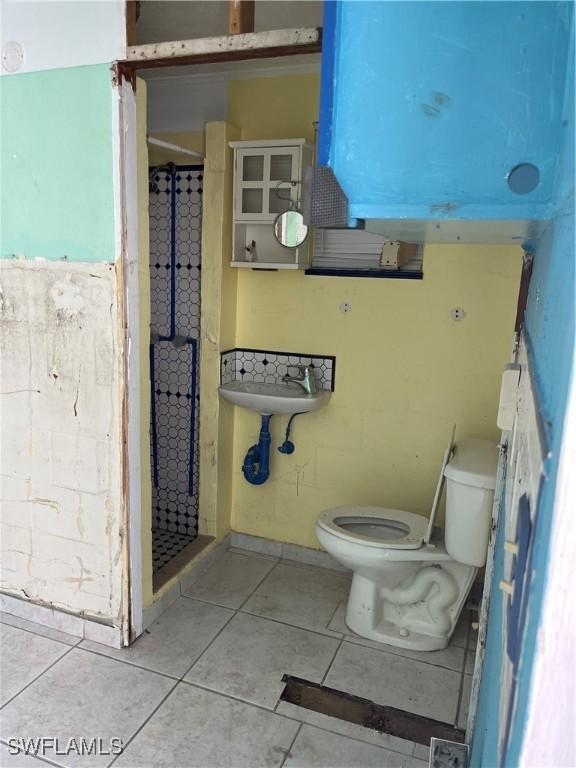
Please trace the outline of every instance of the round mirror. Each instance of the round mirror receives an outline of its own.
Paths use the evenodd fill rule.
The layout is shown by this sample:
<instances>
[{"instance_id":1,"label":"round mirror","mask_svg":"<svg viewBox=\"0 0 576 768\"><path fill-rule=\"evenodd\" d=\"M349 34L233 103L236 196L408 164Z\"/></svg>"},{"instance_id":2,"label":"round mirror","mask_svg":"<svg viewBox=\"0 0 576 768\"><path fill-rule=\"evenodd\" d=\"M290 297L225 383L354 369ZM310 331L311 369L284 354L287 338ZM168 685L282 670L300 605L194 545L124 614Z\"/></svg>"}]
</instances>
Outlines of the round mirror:
<instances>
[{"instance_id":1,"label":"round mirror","mask_svg":"<svg viewBox=\"0 0 576 768\"><path fill-rule=\"evenodd\" d=\"M301 245L306 239L308 232L308 226L304 222L302 213L296 210L288 210L278 215L274 223L274 235L277 241L282 245L288 248L295 248Z\"/></svg>"}]
</instances>

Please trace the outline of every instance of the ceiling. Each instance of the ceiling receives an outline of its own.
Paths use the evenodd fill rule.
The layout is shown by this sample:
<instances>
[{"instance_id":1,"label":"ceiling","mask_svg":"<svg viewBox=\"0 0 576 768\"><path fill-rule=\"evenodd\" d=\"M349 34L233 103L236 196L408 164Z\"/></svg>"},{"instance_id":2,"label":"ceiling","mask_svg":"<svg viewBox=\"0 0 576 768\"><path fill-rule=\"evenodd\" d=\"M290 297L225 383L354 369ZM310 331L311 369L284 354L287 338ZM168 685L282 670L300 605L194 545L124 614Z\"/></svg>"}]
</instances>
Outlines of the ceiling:
<instances>
[{"instance_id":1,"label":"ceiling","mask_svg":"<svg viewBox=\"0 0 576 768\"><path fill-rule=\"evenodd\" d=\"M228 62L220 62L204 64L163 67L156 69L145 69L138 72L138 76L150 82L154 81L158 83L168 80L188 79L223 81L246 79L257 77L306 74L320 71L320 54L301 54L273 58L251 59Z\"/></svg>"},{"instance_id":2,"label":"ceiling","mask_svg":"<svg viewBox=\"0 0 576 768\"><path fill-rule=\"evenodd\" d=\"M138 75L147 81L148 129L150 133L202 132L207 121L226 120L228 101L228 82L236 80L310 74L320 72L320 54L307 54L274 58L189 66L170 67L153 70L142 70Z\"/></svg>"}]
</instances>

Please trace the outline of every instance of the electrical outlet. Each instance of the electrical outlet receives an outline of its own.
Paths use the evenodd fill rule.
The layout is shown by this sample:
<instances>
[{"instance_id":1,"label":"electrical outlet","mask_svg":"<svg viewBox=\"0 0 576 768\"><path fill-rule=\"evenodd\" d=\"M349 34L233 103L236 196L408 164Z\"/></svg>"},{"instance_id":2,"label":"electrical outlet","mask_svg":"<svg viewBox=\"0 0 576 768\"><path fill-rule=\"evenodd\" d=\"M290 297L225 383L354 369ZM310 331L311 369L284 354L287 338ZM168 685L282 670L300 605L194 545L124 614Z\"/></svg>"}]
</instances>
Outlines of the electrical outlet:
<instances>
[{"instance_id":1,"label":"electrical outlet","mask_svg":"<svg viewBox=\"0 0 576 768\"><path fill-rule=\"evenodd\" d=\"M459 307L456 307L451 310L451 316L452 320L456 321L460 321L464 319L466 315L466 314L463 308Z\"/></svg>"},{"instance_id":2,"label":"electrical outlet","mask_svg":"<svg viewBox=\"0 0 576 768\"><path fill-rule=\"evenodd\" d=\"M345 302L345 303L340 304L339 308L342 313L345 314L349 313L352 309L352 305L349 303Z\"/></svg>"}]
</instances>

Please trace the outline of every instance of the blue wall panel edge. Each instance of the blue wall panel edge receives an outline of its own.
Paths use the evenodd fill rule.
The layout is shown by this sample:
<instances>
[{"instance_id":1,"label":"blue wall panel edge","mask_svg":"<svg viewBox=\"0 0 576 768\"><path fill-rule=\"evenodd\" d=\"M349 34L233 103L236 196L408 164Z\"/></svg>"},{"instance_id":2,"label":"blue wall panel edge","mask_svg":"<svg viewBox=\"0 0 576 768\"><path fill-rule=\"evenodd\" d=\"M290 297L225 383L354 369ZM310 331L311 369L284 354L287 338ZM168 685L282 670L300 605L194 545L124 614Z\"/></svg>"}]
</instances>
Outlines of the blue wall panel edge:
<instances>
[{"instance_id":1,"label":"blue wall panel edge","mask_svg":"<svg viewBox=\"0 0 576 768\"><path fill-rule=\"evenodd\" d=\"M318 152L318 165L329 165L332 145L333 113L335 81L336 31L339 2L325 0L323 7L323 21L321 67L322 74L320 92Z\"/></svg>"},{"instance_id":2,"label":"blue wall panel edge","mask_svg":"<svg viewBox=\"0 0 576 768\"><path fill-rule=\"evenodd\" d=\"M517 677L516 698L508 740L503 755L498 755L500 676L503 647L501 594L497 587L502 574L503 552L503 535L498 534L485 659L471 760L471 766L487 768L503 765L515 768L520 764L531 693L532 677L537 648L537 637L541 625L549 565L549 552L553 528L557 477L567 403L576 368L576 330L574 301L576 294L574 172L574 25L573 18L563 126L563 143L558 149L559 159L554 201L556 216L533 246L534 264L526 316L525 332L535 388L546 430L550 454L545 466L545 476L539 499L529 586L528 614L523 634L520 663Z\"/></svg>"}]
</instances>

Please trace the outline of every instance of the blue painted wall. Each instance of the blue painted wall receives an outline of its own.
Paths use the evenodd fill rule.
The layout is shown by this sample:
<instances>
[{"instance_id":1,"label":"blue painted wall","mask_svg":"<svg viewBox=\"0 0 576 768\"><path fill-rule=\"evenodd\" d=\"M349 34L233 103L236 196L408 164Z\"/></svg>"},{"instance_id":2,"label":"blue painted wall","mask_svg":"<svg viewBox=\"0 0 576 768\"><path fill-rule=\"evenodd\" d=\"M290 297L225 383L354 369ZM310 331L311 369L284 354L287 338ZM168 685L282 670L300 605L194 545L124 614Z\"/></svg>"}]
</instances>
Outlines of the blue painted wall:
<instances>
[{"instance_id":1,"label":"blue painted wall","mask_svg":"<svg viewBox=\"0 0 576 768\"><path fill-rule=\"evenodd\" d=\"M553 190L559 140L564 77L568 52L570 3L485 1L424 2L339 0L325 3L319 162L330 165L349 200L352 219L547 219ZM519 163L533 163L540 169L540 183L532 193L516 196L507 185L508 173Z\"/></svg>"},{"instance_id":2,"label":"blue painted wall","mask_svg":"<svg viewBox=\"0 0 576 768\"><path fill-rule=\"evenodd\" d=\"M538 628L540 624L547 570L558 465L568 393L574 373L575 347L575 328L574 305L576 293L575 267L574 172L574 31L572 27L571 64L567 83L561 141L558 146L559 160L554 192L555 218L543 235L534 245L534 263L526 317L526 328L539 401L548 436L551 454L546 467L547 477L542 489L538 510L530 577L527 620L522 639L515 710L505 754L500 758L497 747L499 728L499 677L503 650L502 635L502 598L497 585L502 577L503 561L503 537L500 532L497 544L493 594L490 612L485 661L472 755L472 765L488 768L502 764L514 768L519 765L526 716L530 698L531 680Z\"/></svg>"}]
</instances>

